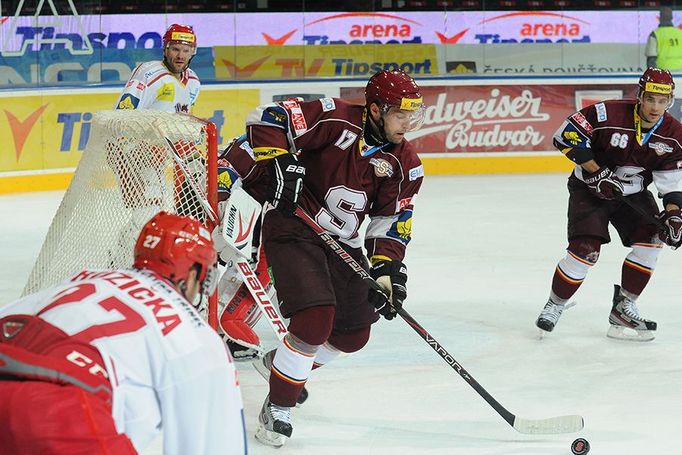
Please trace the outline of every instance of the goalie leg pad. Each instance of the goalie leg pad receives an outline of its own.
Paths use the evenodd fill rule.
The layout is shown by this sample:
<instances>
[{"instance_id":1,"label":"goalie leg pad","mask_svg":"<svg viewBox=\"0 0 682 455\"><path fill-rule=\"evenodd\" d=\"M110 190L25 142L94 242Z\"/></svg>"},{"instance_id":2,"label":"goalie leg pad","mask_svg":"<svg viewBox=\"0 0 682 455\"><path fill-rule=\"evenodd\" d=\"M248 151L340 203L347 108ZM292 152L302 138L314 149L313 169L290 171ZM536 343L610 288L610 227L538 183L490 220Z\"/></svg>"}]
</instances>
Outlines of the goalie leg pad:
<instances>
[{"instance_id":1,"label":"goalie leg pad","mask_svg":"<svg viewBox=\"0 0 682 455\"><path fill-rule=\"evenodd\" d=\"M260 342L259 338L250 325L246 323L247 318L253 320L252 314L259 311L255 301L244 284L242 284L233 297L223 308L220 316L219 323L220 328L228 339L244 346L261 350Z\"/></svg>"}]
</instances>

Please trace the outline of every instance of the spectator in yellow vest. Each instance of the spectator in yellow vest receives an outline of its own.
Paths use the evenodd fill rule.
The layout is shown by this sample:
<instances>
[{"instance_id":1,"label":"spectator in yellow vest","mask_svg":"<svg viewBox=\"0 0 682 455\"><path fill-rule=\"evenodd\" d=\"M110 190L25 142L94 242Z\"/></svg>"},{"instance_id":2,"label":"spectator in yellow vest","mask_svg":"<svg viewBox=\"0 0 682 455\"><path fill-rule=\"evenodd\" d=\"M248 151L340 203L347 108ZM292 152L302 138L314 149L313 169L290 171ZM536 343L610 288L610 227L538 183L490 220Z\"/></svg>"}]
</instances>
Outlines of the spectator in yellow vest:
<instances>
[{"instance_id":1,"label":"spectator in yellow vest","mask_svg":"<svg viewBox=\"0 0 682 455\"><path fill-rule=\"evenodd\" d=\"M648 39L645 49L645 53L648 67L656 67L673 71L682 69L682 30L674 26L672 20L672 9L669 7L663 7L660 11L660 18L659 27L652 31Z\"/></svg>"}]
</instances>

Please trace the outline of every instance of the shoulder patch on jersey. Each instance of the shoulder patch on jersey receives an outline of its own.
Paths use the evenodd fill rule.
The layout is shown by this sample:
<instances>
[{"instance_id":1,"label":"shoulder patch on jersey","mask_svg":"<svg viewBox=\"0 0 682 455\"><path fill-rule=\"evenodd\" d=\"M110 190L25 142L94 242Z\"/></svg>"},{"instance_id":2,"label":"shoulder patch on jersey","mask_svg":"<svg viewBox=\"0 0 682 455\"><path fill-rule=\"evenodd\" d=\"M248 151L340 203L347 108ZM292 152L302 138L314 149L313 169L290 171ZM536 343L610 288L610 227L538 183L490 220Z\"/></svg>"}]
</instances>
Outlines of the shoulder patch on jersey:
<instances>
[{"instance_id":1,"label":"shoulder patch on jersey","mask_svg":"<svg viewBox=\"0 0 682 455\"><path fill-rule=\"evenodd\" d=\"M288 109L291 113L291 117L294 128L295 135L298 136L306 132L307 130L307 124L301 108L298 102L293 100L282 101L282 105Z\"/></svg>"},{"instance_id":2,"label":"shoulder patch on jersey","mask_svg":"<svg viewBox=\"0 0 682 455\"><path fill-rule=\"evenodd\" d=\"M136 109L139 104L140 99L130 94L124 94L117 105L117 109L121 109L132 110Z\"/></svg>"},{"instance_id":3,"label":"shoulder patch on jersey","mask_svg":"<svg viewBox=\"0 0 682 455\"><path fill-rule=\"evenodd\" d=\"M577 112L571 116L571 119L577 124L585 130L588 134L592 133L593 129L592 125L589 122L581 112Z\"/></svg>"},{"instance_id":4,"label":"shoulder patch on jersey","mask_svg":"<svg viewBox=\"0 0 682 455\"><path fill-rule=\"evenodd\" d=\"M597 119L599 122L603 122L607 120L607 113L605 105L602 101L601 103L596 104L595 107L597 114Z\"/></svg>"},{"instance_id":5,"label":"shoulder patch on jersey","mask_svg":"<svg viewBox=\"0 0 682 455\"><path fill-rule=\"evenodd\" d=\"M583 141L584 135L576 129L574 125L567 122L565 127L561 134L563 141L568 145L576 146L580 145Z\"/></svg>"},{"instance_id":6,"label":"shoulder patch on jersey","mask_svg":"<svg viewBox=\"0 0 682 455\"><path fill-rule=\"evenodd\" d=\"M374 172L377 177L390 177L394 174L394 170L392 165L386 160L381 158L377 158L373 157L369 161L372 166L374 166Z\"/></svg>"},{"instance_id":7,"label":"shoulder patch on jersey","mask_svg":"<svg viewBox=\"0 0 682 455\"><path fill-rule=\"evenodd\" d=\"M267 106L263 111L261 118L262 122L271 124L282 128L286 131L288 131L288 115L283 107L276 105L274 106Z\"/></svg>"},{"instance_id":8,"label":"shoulder patch on jersey","mask_svg":"<svg viewBox=\"0 0 682 455\"><path fill-rule=\"evenodd\" d=\"M424 176L424 170L423 165L419 165L419 166L413 168L409 170L409 179L410 181L414 181Z\"/></svg>"},{"instance_id":9,"label":"shoulder patch on jersey","mask_svg":"<svg viewBox=\"0 0 682 455\"><path fill-rule=\"evenodd\" d=\"M663 142L658 142L654 143L650 142L648 144L650 148L654 150L657 155L661 156L666 153L672 153L674 149L669 145Z\"/></svg>"},{"instance_id":10,"label":"shoulder patch on jersey","mask_svg":"<svg viewBox=\"0 0 682 455\"><path fill-rule=\"evenodd\" d=\"M164 83L157 91L156 100L161 101L168 101L172 102L175 98L175 87L173 83Z\"/></svg>"},{"instance_id":11,"label":"shoulder patch on jersey","mask_svg":"<svg viewBox=\"0 0 682 455\"><path fill-rule=\"evenodd\" d=\"M319 100L322 106L322 110L323 112L327 112L332 111L336 109L335 102L332 98L322 98Z\"/></svg>"}]
</instances>

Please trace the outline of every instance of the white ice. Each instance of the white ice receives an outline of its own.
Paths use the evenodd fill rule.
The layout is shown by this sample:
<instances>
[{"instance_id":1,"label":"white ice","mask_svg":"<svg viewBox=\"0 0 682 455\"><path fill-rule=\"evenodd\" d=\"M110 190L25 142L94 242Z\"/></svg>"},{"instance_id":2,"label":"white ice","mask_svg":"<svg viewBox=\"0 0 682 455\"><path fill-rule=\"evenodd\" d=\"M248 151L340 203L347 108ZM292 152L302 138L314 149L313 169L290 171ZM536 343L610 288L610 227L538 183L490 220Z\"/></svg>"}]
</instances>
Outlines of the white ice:
<instances>
[{"instance_id":1,"label":"white ice","mask_svg":"<svg viewBox=\"0 0 682 455\"><path fill-rule=\"evenodd\" d=\"M566 175L541 175L428 177L417 202L413 227L414 237L406 260L409 270L407 310L503 405L520 417L533 419L580 413L585 419L585 429L576 434L533 436L518 434L401 319L376 323L370 342L363 350L314 372L309 380L310 399L293 413L294 437L280 450L262 446L253 438L259 409L267 392L266 384L249 364L239 365L251 454L303 455L334 454L461 454L570 455L570 443L577 437L588 438L594 455L678 454L682 425L682 309L681 302L682 254L666 248L661 255L656 272L638 304L643 315L660 323L656 339L648 344L606 339L613 284L619 282L622 261L627 252L617 239L603 248L601 258L575 297L578 305L565 313L555 331L540 341L534 321L546 301L555 264L565 254ZM0 305L19 296L62 194L61 192L0 196L1 237L0 242ZM265 345L274 347L275 339L265 324L258 324ZM159 438L143 455L163 453Z\"/></svg>"}]
</instances>

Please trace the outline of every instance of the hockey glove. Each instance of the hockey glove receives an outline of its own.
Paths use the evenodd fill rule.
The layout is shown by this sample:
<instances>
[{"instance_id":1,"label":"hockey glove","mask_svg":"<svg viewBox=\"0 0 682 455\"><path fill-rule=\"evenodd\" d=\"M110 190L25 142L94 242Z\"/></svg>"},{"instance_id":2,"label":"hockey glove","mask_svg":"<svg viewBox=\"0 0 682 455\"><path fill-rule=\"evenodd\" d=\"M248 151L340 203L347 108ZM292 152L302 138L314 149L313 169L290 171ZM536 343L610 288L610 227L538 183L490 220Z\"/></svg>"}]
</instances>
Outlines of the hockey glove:
<instances>
[{"instance_id":1,"label":"hockey glove","mask_svg":"<svg viewBox=\"0 0 682 455\"><path fill-rule=\"evenodd\" d=\"M682 245L682 210L676 209L677 210L664 211L659 214L659 218L666 228L659 233L659 238L665 243L675 249Z\"/></svg>"},{"instance_id":2,"label":"hockey glove","mask_svg":"<svg viewBox=\"0 0 682 455\"><path fill-rule=\"evenodd\" d=\"M613 200L619 197L623 194L623 185L615 174L606 166L602 166L595 173L584 173L584 180L592 194L601 199L608 200Z\"/></svg>"},{"instance_id":3,"label":"hockey glove","mask_svg":"<svg viewBox=\"0 0 682 455\"><path fill-rule=\"evenodd\" d=\"M302 190L305 174L305 168L298 160L297 156L287 153L271 159L268 165L269 178L267 200L278 210L284 214L289 216L293 216L299 201L299 197Z\"/></svg>"},{"instance_id":4,"label":"hockey glove","mask_svg":"<svg viewBox=\"0 0 682 455\"><path fill-rule=\"evenodd\" d=\"M374 264L370 269L370 274L385 291L385 294L372 289L369 292L369 301L374 305L378 312L388 320L393 319L402 307L403 302L407 296L406 284L407 278L407 270L405 265L399 260L383 260Z\"/></svg>"}]
</instances>

